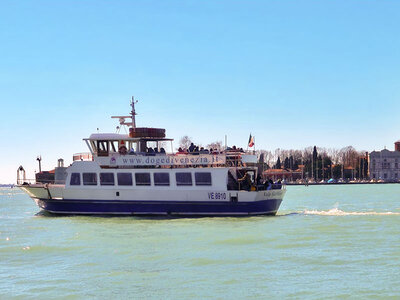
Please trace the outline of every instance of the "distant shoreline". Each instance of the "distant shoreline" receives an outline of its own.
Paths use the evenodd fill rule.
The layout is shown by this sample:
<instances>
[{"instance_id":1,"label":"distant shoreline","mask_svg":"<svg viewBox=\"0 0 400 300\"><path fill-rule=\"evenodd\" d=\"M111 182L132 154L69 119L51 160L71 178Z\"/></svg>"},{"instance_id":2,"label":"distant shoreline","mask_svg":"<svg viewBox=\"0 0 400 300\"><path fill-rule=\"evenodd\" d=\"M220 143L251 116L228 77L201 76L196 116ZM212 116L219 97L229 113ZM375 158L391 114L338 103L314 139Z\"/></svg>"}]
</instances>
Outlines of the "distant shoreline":
<instances>
[{"instance_id":1,"label":"distant shoreline","mask_svg":"<svg viewBox=\"0 0 400 300\"><path fill-rule=\"evenodd\" d=\"M11 188L15 186L15 184L0 184L0 188L3 187L3 188L6 187Z\"/></svg>"}]
</instances>

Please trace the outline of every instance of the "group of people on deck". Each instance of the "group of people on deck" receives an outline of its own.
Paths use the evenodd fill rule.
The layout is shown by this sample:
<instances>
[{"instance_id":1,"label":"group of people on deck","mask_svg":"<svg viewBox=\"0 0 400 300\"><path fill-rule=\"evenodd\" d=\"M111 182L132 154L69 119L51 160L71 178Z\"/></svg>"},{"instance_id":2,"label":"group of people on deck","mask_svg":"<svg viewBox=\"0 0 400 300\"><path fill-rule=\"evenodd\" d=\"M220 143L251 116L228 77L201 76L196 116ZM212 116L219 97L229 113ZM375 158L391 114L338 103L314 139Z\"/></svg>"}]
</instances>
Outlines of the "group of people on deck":
<instances>
[{"instance_id":1,"label":"group of people on deck","mask_svg":"<svg viewBox=\"0 0 400 300\"><path fill-rule=\"evenodd\" d=\"M125 143L121 142L118 150L119 154L124 155L128 154L133 155L139 154L149 156L161 155L165 155L166 153L165 149L161 147L160 149L150 147L146 148L145 152L135 152L134 148L132 148L128 151L127 146L126 148ZM179 146L177 154L190 154L194 155L205 154L218 154L221 152L216 149L211 148L207 149L191 143L187 149ZM225 151L228 152L240 152L244 153L243 148L239 148L235 146L227 147Z\"/></svg>"},{"instance_id":2,"label":"group of people on deck","mask_svg":"<svg viewBox=\"0 0 400 300\"><path fill-rule=\"evenodd\" d=\"M242 153L246 152L242 149L244 148L239 148L234 145L231 147L227 147L226 151L231 152L244 152Z\"/></svg>"},{"instance_id":3,"label":"group of people on deck","mask_svg":"<svg viewBox=\"0 0 400 300\"><path fill-rule=\"evenodd\" d=\"M239 190L246 190L250 191L263 190L282 189L282 183L280 179L279 179L275 182L272 181L272 179L266 179L265 182L259 173L254 183L251 177L251 175L247 172L246 172L243 177L237 179L237 181L239 185Z\"/></svg>"},{"instance_id":4,"label":"group of people on deck","mask_svg":"<svg viewBox=\"0 0 400 300\"><path fill-rule=\"evenodd\" d=\"M191 143L189 147L187 149L185 148L179 147L178 150L177 154L191 154L195 155L200 154L218 154L221 152L216 149L211 148L209 149L205 149L207 148L197 146L193 143ZM234 145L235 146L229 147L228 146L224 152L240 152L244 153L245 152L243 148L239 148Z\"/></svg>"},{"instance_id":5,"label":"group of people on deck","mask_svg":"<svg viewBox=\"0 0 400 300\"><path fill-rule=\"evenodd\" d=\"M124 155L128 154L131 155L140 155L151 156L162 155L166 155L166 152L164 148L162 147L161 146L160 151L158 148L154 148L154 149L151 147L146 148L145 152L135 152L135 150L136 149L132 148L128 151L126 146L124 145L126 144L121 143L118 150L119 154Z\"/></svg>"},{"instance_id":6,"label":"group of people on deck","mask_svg":"<svg viewBox=\"0 0 400 300\"><path fill-rule=\"evenodd\" d=\"M195 155L204 154L216 154L218 153L216 149L211 149L213 148L207 149L203 148L205 147L200 147L193 144L195 143L191 143L188 149L184 149L181 147L178 148L178 150L177 154L191 154Z\"/></svg>"},{"instance_id":7,"label":"group of people on deck","mask_svg":"<svg viewBox=\"0 0 400 300\"><path fill-rule=\"evenodd\" d=\"M159 151L158 148L154 148L154 150L152 147L148 147L150 148L147 148L145 153L143 153L147 156L148 156L165 155L166 153L165 149L162 146ZM134 150L133 148L130 150Z\"/></svg>"}]
</instances>

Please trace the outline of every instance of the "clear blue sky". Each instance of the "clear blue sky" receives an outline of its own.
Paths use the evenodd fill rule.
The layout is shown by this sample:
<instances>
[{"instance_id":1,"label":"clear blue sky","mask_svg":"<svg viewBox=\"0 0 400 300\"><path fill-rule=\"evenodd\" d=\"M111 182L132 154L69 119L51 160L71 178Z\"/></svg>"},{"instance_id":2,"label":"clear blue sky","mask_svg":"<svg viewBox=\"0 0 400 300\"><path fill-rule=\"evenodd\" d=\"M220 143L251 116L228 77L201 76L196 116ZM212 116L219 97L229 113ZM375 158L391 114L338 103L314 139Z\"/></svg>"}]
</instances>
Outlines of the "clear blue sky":
<instances>
[{"instance_id":1,"label":"clear blue sky","mask_svg":"<svg viewBox=\"0 0 400 300\"><path fill-rule=\"evenodd\" d=\"M42 154L44 169L53 168L61 156L70 164L73 153L87 150L82 138L87 137L99 127L101 132L114 132L116 124L111 115L128 113L130 95L140 98L138 126L166 127L168 136L177 139L186 134L204 145L228 135L228 143L245 147L250 132L255 135L257 148L303 148L311 145L340 148L351 144L359 150L392 149L394 141L400 139L400 0L288 1L233 1L10 1L1 0L0 5L0 135L2 139L0 174L0 183L15 182L17 167L21 164L32 173L37 167L36 156Z\"/></svg>"}]
</instances>

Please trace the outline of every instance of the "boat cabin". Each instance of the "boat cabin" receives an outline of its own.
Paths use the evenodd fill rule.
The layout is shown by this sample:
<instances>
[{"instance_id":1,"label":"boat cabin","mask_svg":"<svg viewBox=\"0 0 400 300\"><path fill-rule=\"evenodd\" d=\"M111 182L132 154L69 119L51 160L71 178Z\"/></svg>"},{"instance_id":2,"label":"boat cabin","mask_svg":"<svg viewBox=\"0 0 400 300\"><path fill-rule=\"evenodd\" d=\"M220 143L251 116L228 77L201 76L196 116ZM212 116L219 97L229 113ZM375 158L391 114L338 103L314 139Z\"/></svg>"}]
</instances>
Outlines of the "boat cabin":
<instances>
[{"instance_id":1,"label":"boat cabin","mask_svg":"<svg viewBox=\"0 0 400 300\"><path fill-rule=\"evenodd\" d=\"M173 139L162 137L131 137L130 135L122 134L98 133L97 134L93 134L88 138L84 139L88 147L91 154L98 157L107 157L113 154L117 154L118 153L122 155L131 154L142 154L149 153L149 149L159 153L165 153L165 149L170 141L172 147L172 143Z\"/></svg>"}]
</instances>

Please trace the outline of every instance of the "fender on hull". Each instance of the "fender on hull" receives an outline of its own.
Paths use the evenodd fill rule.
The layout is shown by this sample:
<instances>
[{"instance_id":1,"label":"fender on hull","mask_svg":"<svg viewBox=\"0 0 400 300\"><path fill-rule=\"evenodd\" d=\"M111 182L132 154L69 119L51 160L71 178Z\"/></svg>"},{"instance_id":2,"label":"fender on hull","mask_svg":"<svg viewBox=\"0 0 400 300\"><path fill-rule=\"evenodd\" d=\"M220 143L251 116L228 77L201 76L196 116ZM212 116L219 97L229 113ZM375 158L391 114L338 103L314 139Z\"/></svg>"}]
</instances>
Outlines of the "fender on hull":
<instances>
[{"instance_id":1,"label":"fender on hull","mask_svg":"<svg viewBox=\"0 0 400 300\"><path fill-rule=\"evenodd\" d=\"M65 199L61 200L35 199L35 201L40 208L51 213L62 214L81 214L90 215L95 214L108 215L156 215L217 216L221 215L228 216L259 215L275 215L279 209L282 199L272 199L249 202L197 202L175 201L123 201L101 200L87 200Z\"/></svg>"}]
</instances>

